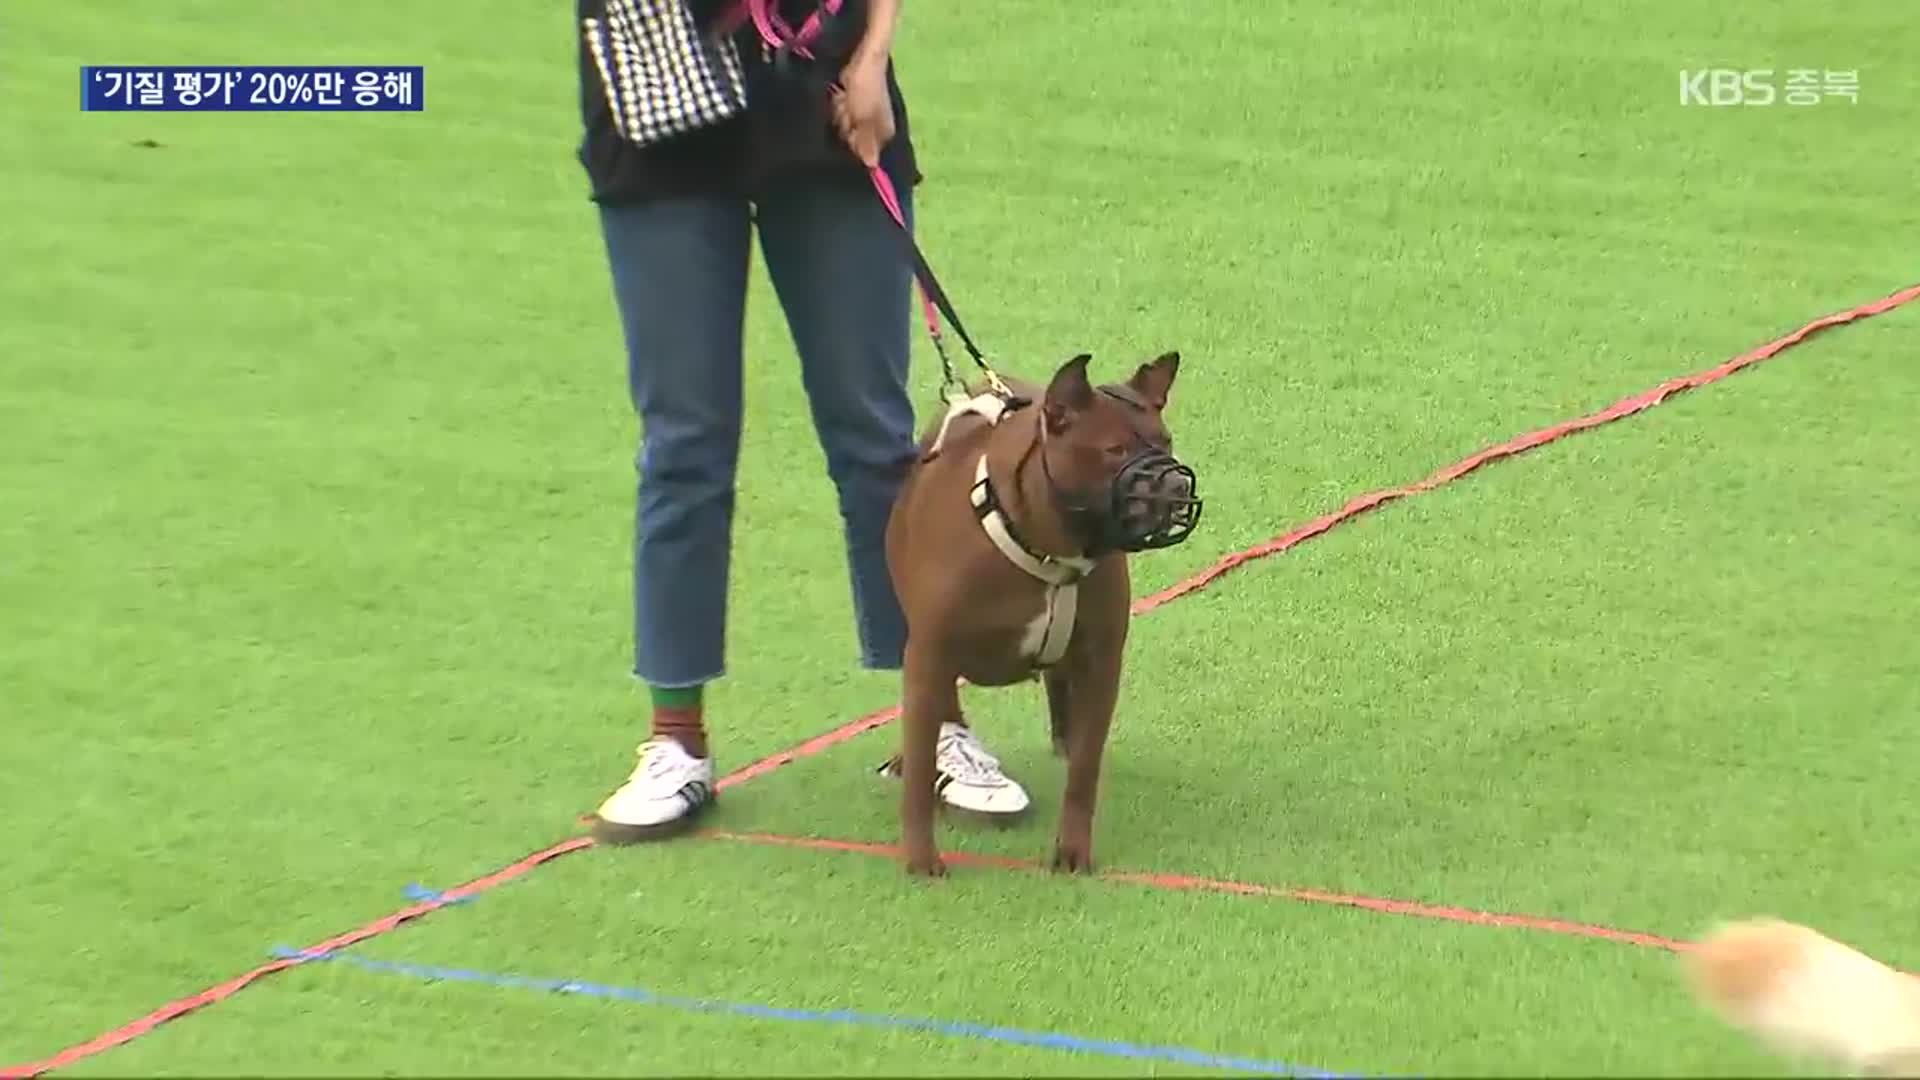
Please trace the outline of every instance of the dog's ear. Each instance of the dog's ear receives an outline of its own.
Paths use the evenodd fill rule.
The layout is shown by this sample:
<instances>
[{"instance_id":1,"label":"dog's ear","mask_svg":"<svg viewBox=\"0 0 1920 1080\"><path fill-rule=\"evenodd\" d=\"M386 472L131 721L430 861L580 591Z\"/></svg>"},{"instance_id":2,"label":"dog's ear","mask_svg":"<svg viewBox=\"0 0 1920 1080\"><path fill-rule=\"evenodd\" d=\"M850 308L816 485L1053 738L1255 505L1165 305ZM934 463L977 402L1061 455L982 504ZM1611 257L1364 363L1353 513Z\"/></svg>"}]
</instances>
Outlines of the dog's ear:
<instances>
[{"instance_id":1,"label":"dog's ear","mask_svg":"<svg viewBox=\"0 0 1920 1080\"><path fill-rule=\"evenodd\" d=\"M1071 425L1072 416L1092 404L1094 391L1087 372L1091 354L1080 354L1065 363L1055 374L1046 389L1042 406L1043 419L1050 434L1061 434Z\"/></svg>"},{"instance_id":2,"label":"dog's ear","mask_svg":"<svg viewBox=\"0 0 1920 1080\"><path fill-rule=\"evenodd\" d=\"M1175 380L1180 362L1180 354L1176 351L1170 351L1139 367L1129 381L1128 385L1155 410L1163 409L1167 404L1171 387Z\"/></svg>"}]
</instances>

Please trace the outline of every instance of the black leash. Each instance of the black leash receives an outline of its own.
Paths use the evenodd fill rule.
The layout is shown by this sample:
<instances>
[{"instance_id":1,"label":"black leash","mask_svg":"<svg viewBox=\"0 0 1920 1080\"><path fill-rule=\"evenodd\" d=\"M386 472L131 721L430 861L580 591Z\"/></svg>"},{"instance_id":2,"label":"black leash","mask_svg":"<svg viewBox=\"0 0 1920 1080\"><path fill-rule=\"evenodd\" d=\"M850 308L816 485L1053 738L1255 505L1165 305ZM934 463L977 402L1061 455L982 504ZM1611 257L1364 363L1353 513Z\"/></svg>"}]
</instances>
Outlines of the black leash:
<instances>
[{"instance_id":1,"label":"black leash","mask_svg":"<svg viewBox=\"0 0 1920 1080\"><path fill-rule=\"evenodd\" d=\"M943 371L943 391L949 391L949 398L966 396L966 387L957 375L940 328L940 317L944 317L961 340L966 351L985 376L991 391L1011 403L1016 397L970 336L907 225L891 180L877 165L869 170L875 188L898 228L898 233L922 295L923 312L929 333L941 360Z\"/></svg>"}]
</instances>

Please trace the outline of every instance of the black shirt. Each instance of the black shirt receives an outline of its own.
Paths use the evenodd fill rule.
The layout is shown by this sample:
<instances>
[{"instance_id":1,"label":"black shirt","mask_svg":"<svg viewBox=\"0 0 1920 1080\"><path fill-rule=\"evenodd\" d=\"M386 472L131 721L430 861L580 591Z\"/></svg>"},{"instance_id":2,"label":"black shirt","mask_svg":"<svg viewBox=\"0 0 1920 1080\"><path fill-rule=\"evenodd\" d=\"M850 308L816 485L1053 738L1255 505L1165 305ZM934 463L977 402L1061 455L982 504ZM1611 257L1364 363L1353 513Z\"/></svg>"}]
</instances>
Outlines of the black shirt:
<instances>
[{"instance_id":1,"label":"black shirt","mask_svg":"<svg viewBox=\"0 0 1920 1080\"><path fill-rule=\"evenodd\" d=\"M865 169L831 129L830 121L801 85L776 67L750 19L733 35L746 74L748 109L725 122L642 147L625 140L615 124L599 69L578 29L585 18L604 18L605 0L576 0L576 27L583 136L577 155L588 175L594 202L617 204L692 195L725 194L748 198L801 177L839 174L864 179ZM905 189L921 181L911 142L905 103L890 60L886 77L894 114L895 136L882 150L880 162L896 186ZM781 0L782 15L796 27L814 5L810 0Z\"/></svg>"}]
</instances>

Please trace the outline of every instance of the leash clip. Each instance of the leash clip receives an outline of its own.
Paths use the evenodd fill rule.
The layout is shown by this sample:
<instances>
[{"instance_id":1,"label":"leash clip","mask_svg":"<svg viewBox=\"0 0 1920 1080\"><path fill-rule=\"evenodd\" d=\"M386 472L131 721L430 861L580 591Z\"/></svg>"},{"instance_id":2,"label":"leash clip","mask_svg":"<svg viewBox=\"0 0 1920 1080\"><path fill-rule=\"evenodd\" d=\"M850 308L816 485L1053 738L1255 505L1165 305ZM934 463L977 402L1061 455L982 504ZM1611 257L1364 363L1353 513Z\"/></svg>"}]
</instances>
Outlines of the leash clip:
<instances>
[{"instance_id":1,"label":"leash clip","mask_svg":"<svg viewBox=\"0 0 1920 1080\"><path fill-rule=\"evenodd\" d=\"M947 347L945 337L936 324L929 323L929 335L942 364L942 398L949 403L967 400L971 395L964 381L958 375ZM981 369L990 392L1010 404L1018 400L1011 388L983 356L974 355L976 365Z\"/></svg>"}]
</instances>

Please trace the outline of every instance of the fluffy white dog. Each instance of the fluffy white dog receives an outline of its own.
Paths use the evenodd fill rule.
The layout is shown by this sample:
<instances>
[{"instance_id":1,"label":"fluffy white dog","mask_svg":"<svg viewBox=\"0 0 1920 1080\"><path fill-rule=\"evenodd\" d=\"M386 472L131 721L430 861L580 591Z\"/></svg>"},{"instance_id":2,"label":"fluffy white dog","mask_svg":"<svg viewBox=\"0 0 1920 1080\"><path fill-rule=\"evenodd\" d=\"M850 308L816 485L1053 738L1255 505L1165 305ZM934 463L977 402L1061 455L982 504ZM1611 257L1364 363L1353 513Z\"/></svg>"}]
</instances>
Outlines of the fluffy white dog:
<instances>
[{"instance_id":1,"label":"fluffy white dog","mask_svg":"<svg viewBox=\"0 0 1920 1080\"><path fill-rule=\"evenodd\" d=\"M1861 1077L1920 1077L1920 978L1893 968L1805 926L1772 919L1755 919L1720 927L1683 956L1687 972L1702 1002L1720 1017L1780 1055L1815 1058L1828 1067L1846 1069Z\"/></svg>"}]
</instances>

